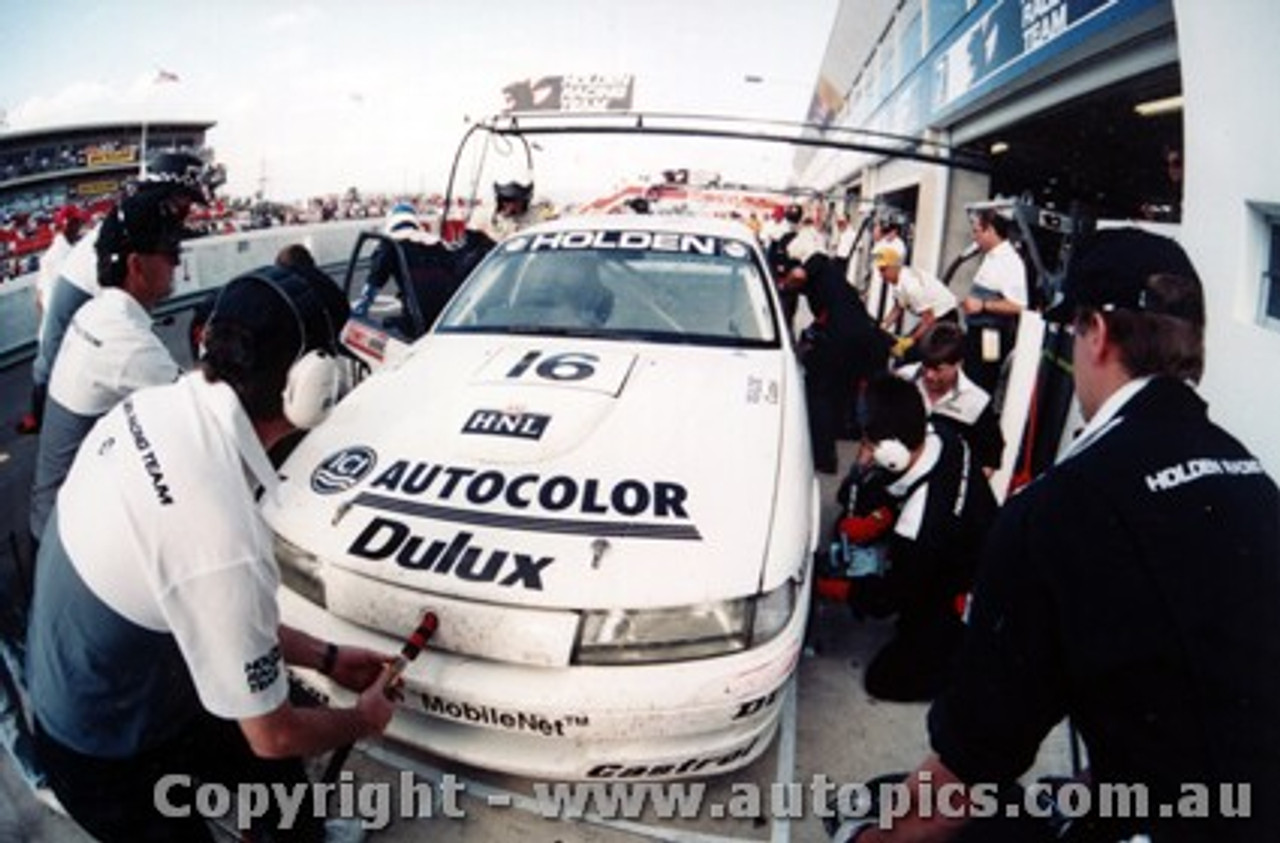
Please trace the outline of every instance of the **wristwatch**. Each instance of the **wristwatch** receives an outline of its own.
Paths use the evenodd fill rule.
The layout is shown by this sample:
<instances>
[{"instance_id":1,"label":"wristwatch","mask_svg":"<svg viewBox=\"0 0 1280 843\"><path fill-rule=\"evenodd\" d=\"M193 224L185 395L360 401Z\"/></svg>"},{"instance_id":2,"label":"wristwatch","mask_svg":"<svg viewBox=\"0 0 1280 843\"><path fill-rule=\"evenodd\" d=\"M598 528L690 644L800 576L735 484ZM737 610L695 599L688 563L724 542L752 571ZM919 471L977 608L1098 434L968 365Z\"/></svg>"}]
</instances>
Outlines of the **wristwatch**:
<instances>
[{"instance_id":1,"label":"wristwatch","mask_svg":"<svg viewBox=\"0 0 1280 843\"><path fill-rule=\"evenodd\" d=\"M328 642L325 649L319 669L319 672L324 675L329 676L335 668L339 649L337 645L332 642Z\"/></svg>"}]
</instances>

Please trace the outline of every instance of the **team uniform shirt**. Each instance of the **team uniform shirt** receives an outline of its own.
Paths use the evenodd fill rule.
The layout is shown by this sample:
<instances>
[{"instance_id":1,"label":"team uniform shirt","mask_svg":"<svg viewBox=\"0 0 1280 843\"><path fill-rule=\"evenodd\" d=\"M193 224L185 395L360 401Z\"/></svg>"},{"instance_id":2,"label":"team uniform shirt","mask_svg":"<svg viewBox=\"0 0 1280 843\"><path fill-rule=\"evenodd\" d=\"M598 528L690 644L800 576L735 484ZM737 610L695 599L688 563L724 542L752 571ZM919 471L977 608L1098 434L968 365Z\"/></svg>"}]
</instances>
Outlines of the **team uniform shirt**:
<instances>
[{"instance_id":1,"label":"team uniform shirt","mask_svg":"<svg viewBox=\"0 0 1280 843\"><path fill-rule=\"evenodd\" d=\"M1028 296L1025 269L1022 259L1012 245L1006 239L985 254L973 279L973 295L985 299L1003 299L1014 302L1025 308L1029 301Z\"/></svg>"},{"instance_id":2,"label":"team uniform shirt","mask_svg":"<svg viewBox=\"0 0 1280 843\"><path fill-rule=\"evenodd\" d=\"M1184 783L1204 784L1216 799L1222 782L1251 785L1251 819L1229 820L1162 818L1154 808L1149 821L1094 819L1098 839L1118 840L1143 830L1155 840L1270 841L1280 839L1280 616L1280 495L1254 455L1208 419L1205 405L1189 386L1175 379L1157 378L1131 386L1100 409L1063 462L1009 500L987 543L974 593L966 641L952 683L929 711L931 745L948 768L967 783L1011 781L1031 766L1043 737L1067 715L1086 741L1094 784L1144 784L1152 806L1176 804Z\"/></svg>"},{"instance_id":3,"label":"team uniform shirt","mask_svg":"<svg viewBox=\"0 0 1280 843\"><path fill-rule=\"evenodd\" d=\"M37 330L37 342L42 339L45 329L45 316L53 287L60 272L61 266L72 249L72 245L63 232L59 232L54 238L50 246L40 258L40 272L37 279L36 290L37 301L40 308L41 317Z\"/></svg>"},{"instance_id":4,"label":"team uniform shirt","mask_svg":"<svg viewBox=\"0 0 1280 843\"><path fill-rule=\"evenodd\" d=\"M150 316L132 296L118 288L107 288L77 311L68 330L51 379L46 404L45 417L37 453L30 518L32 536L40 537L57 491L71 465L79 445L94 423L123 397L141 387L174 382L181 370L151 327Z\"/></svg>"},{"instance_id":5,"label":"team uniform shirt","mask_svg":"<svg viewBox=\"0 0 1280 843\"><path fill-rule=\"evenodd\" d=\"M839 232L834 248L835 257L849 261L856 246L857 230L854 226L848 226Z\"/></svg>"},{"instance_id":6,"label":"team uniform shirt","mask_svg":"<svg viewBox=\"0 0 1280 843\"><path fill-rule=\"evenodd\" d=\"M966 367L969 375L981 386L991 392L995 392L999 386L1000 368L1016 343L1019 315L981 311L966 315ZM1029 304L1024 263L1014 248L1006 239L984 255L974 278L970 295L984 302L1004 300L1014 302L1024 308Z\"/></svg>"},{"instance_id":7,"label":"team uniform shirt","mask_svg":"<svg viewBox=\"0 0 1280 843\"><path fill-rule=\"evenodd\" d=\"M85 756L129 758L177 736L202 707L217 717L233 720L265 715L286 701L287 681L278 644L277 570L269 530L260 517L247 468L255 467L260 478L268 460L233 390L223 383L209 384L198 371L172 384L140 390L124 400L94 426L67 478L40 549L29 639L28 672L35 716L48 736Z\"/></svg>"},{"instance_id":8,"label":"team uniform shirt","mask_svg":"<svg viewBox=\"0 0 1280 843\"><path fill-rule=\"evenodd\" d=\"M936 277L911 267L903 266L900 270L897 284L891 285L894 298L900 308L917 316L930 311L936 319L957 311L957 301L955 295Z\"/></svg>"},{"instance_id":9,"label":"team uniform shirt","mask_svg":"<svg viewBox=\"0 0 1280 843\"><path fill-rule=\"evenodd\" d=\"M887 482L884 493L897 514L887 541L888 566L883 576L870 576L855 580L850 601L855 611L881 615L896 612L893 637L881 647L864 671L863 681L868 693L877 698L901 701L931 699L947 680L951 662L965 630L954 608L955 598L969 589L981 542L997 510L993 494L973 464L968 447L952 432L929 428L913 463L899 476L883 481L877 471L863 472L860 493L875 492L878 485Z\"/></svg>"},{"instance_id":10,"label":"team uniform shirt","mask_svg":"<svg viewBox=\"0 0 1280 843\"><path fill-rule=\"evenodd\" d=\"M978 465L983 468L998 468L1002 459L1004 441L989 393L969 379L962 370L958 372L955 386L936 401L927 393L922 377L922 364L913 362L894 371L901 378L916 383L931 421L936 426L950 426L967 442Z\"/></svg>"},{"instance_id":11,"label":"team uniform shirt","mask_svg":"<svg viewBox=\"0 0 1280 843\"><path fill-rule=\"evenodd\" d=\"M967 588L975 566L977 552L996 507L991 491L973 465L969 448L957 435L931 428L926 434L921 455L909 470L887 487L888 495L902 502L894 524L890 556L893 561L892 578L900 579L904 604L927 603L931 599L945 603L960 590Z\"/></svg>"},{"instance_id":12,"label":"team uniform shirt","mask_svg":"<svg viewBox=\"0 0 1280 843\"><path fill-rule=\"evenodd\" d=\"M96 245L99 229L96 227L84 234L70 250L61 264L57 278L53 282L44 302L44 311L41 322L41 335L36 359L33 363L33 381L38 384L47 384L71 319L83 304L96 296L100 289L97 279L97 260Z\"/></svg>"}]
</instances>

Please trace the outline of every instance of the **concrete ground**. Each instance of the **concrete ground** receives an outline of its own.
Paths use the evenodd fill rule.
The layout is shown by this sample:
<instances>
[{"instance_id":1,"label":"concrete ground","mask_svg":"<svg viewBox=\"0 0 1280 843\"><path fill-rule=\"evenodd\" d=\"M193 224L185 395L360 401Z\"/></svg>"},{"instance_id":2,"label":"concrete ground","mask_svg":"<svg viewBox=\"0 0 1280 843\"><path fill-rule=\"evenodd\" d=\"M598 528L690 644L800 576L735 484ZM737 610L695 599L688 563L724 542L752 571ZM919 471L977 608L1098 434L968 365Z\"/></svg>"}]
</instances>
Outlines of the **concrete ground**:
<instances>
[{"instance_id":1,"label":"concrete ground","mask_svg":"<svg viewBox=\"0 0 1280 843\"><path fill-rule=\"evenodd\" d=\"M345 768L355 775L346 784L383 783L392 795L392 813L399 804L402 783L439 782L448 773L466 789L458 804L465 817L396 818L367 836L376 841L532 840L559 843L608 843L649 839L689 843L729 843L735 841L816 843L828 839L811 803L798 808L790 800L798 794L774 783L798 783L806 803L815 777L824 776L833 783L864 782L878 775L911 768L926 753L925 706L887 703L868 698L861 686L861 672L891 628L883 621L855 621L844 606L820 603L815 609L815 652L801 660L796 682L784 702L779 736L767 753L744 770L706 782L706 800L731 805L744 784L755 784L765 794L775 791L788 816L716 818L705 808L697 818L676 821L659 819L651 809L636 820L550 820L540 815L533 782L463 768L386 741L358 747ZM0 564L11 563L10 533L24 534L35 437L13 435L13 424L25 407L29 385L29 366L0 371L0 527L6 540L0 550ZM0 843L90 840L74 823L35 800L4 753L0 752ZM1060 726L1046 742L1034 772L1064 774L1070 769L1066 730ZM833 499L837 477L823 477L826 525L834 515ZM841 471L848 469L853 444L841 443ZM181 337L182 324L165 329L169 339ZM357 813L376 818L376 805L371 803Z\"/></svg>"}]
</instances>

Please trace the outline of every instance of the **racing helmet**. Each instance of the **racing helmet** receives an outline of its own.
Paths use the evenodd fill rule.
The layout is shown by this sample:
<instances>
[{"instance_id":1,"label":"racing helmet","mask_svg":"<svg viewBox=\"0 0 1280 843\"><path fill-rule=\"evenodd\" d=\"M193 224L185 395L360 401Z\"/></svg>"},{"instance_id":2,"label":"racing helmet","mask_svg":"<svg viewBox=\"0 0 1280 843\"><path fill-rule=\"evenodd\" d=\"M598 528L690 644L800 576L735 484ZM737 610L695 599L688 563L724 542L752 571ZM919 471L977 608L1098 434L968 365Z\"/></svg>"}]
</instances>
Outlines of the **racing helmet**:
<instances>
[{"instance_id":1,"label":"racing helmet","mask_svg":"<svg viewBox=\"0 0 1280 843\"><path fill-rule=\"evenodd\" d=\"M414 232L420 232L422 228L415 208L410 203L402 202L394 205L388 214L384 224L384 232L392 237L403 238L409 236Z\"/></svg>"},{"instance_id":2,"label":"racing helmet","mask_svg":"<svg viewBox=\"0 0 1280 843\"><path fill-rule=\"evenodd\" d=\"M531 201L533 190L532 182L507 181L509 182L494 182L495 199L498 203L507 202L521 202L527 204Z\"/></svg>"}]
</instances>

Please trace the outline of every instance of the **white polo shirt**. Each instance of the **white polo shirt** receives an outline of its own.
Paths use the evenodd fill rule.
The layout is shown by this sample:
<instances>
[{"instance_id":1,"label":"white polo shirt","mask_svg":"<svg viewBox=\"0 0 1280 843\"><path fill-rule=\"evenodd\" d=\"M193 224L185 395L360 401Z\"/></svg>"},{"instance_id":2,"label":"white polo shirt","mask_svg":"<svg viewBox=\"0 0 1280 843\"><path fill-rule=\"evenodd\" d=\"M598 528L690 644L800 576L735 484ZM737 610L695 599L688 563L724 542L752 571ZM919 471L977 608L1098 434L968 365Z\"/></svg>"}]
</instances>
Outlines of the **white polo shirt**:
<instances>
[{"instance_id":1,"label":"white polo shirt","mask_svg":"<svg viewBox=\"0 0 1280 843\"><path fill-rule=\"evenodd\" d=\"M936 277L911 267L904 266L900 269L897 284L891 285L895 300L902 309L917 316L921 316L930 310L935 318L956 310L957 302L955 295Z\"/></svg>"},{"instance_id":2,"label":"white polo shirt","mask_svg":"<svg viewBox=\"0 0 1280 843\"><path fill-rule=\"evenodd\" d=\"M37 298L41 313L41 318L37 330L37 342L43 337L45 326L45 319L44 315L48 308L53 287L60 273L60 269L73 247L63 232L58 232L48 249L41 256L39 273L36 286Z\"/></svg>"},{"instance_id":3,"label":"white polo shirt","mask_svg":"<svg viewBox=\"0 0 1280 843\"><path fill-rule=\"evenodd\" d=\"M973 279L973 286L993 293L997 293L1005 299L1016 303L1025 308L1028 303L1028 297L1025 268L1021 257L1010 243L1006 240L985 254Z\"/></svg>"},{"instance_id":4,"label":"white polo shirt","mask_svg":"<svg viewBox=\"0 0 1280 843\"><path fill-rule=\"evenodd\" d=\"M81 306L98 293L96 242L100 228L95 227L83 235L61 261L57 276L46 291L39 335L38 353L32 368L33 381L38 384L48 383L66 331L72 318Z\"/></svg>"},{"instance_id":5,"label":"white polo shirt","mask_svg":"<svg viewBox=\"0 0 1280 843\"><path fill-rule=\"evenodd\" d=\"M95 226L84 234L70 249L63 260L57 275L88 296L95 296L101 288L98 282L96 244L101 226Z\"/></svg>"},{"instance_id":6,"label":"white polo shirt","mask_svg":"<svg viewBox=\"0 0 1280 843\"><path fill-rule=\"evenodd\" d=\"M200 705L219 718L239 719L267 714L286 701L287 681L278 641L279 616L276 598L279 581L270 532L259 514L246 466L270 464L232 388L208 382L196 371L173 384L136 391L103 417L88 435L60 493L54 523L41 547L30 633L29 671L35 710L43 728L65 745L92 756L131 756L180 726L195 702L181 690L193 687ZM153 653L136 653L138 640L151 640Z\"/></svg>"},{"instance_id":7,"label":"white polo shirt","mask_svg":"<svg viewBox=\"0 0 1280 843\"><path fill-rule=\"evenodd\" d=\"M124 396L141 387L174 382L181 370L163 343L153 330L150 316L132 295L118 288L104 288L94 299L80 308L72 319L50 382L49 397L76 414L99 416L116 404Z\"/></svg>"},{"instance_id":8,"label":"white polo shirt","mask_svg":"<svg viewBox=\"0 0 1280 843\"><path fill-rule=\"evenodd\" d=\"M40 537L57 491L71 465L79 445L95 421L127 395L144 386L173 383L182 371L152 328L150 316L132 296L119 288L106 288L77 311L68 327L50 380L44 423L38 446L33 484L30 524L33 535Z\"/></svg>"}]
</instances>

